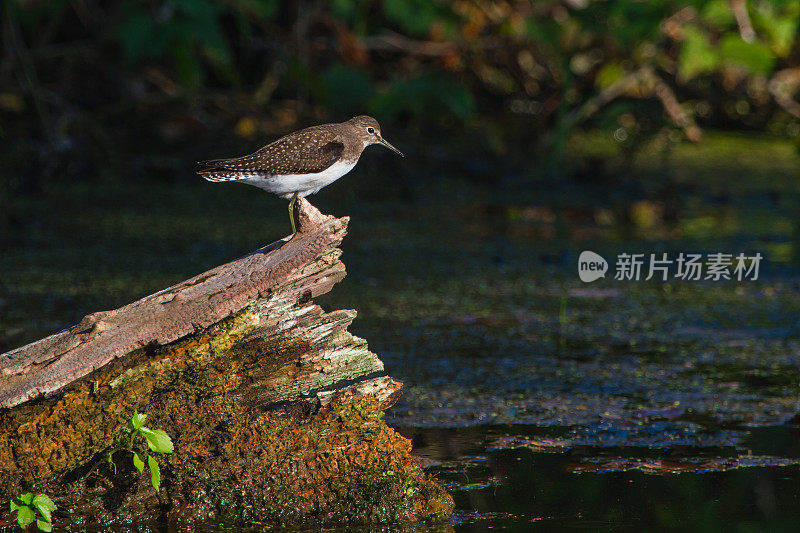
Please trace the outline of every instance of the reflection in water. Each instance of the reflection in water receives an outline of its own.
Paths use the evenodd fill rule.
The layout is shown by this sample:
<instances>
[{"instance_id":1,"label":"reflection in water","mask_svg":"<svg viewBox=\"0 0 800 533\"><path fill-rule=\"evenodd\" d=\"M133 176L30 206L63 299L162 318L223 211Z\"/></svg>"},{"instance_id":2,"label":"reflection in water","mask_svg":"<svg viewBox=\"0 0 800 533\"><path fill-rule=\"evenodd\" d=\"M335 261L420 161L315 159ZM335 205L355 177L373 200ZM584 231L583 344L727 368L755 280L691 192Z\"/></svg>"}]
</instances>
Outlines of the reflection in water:
<instances>
[{"instance_id":1,"label":"reflection in water","mask_svg":"<svg viewBox=\"0 0 800 533\"><path fill-rule=\"evenodd\" d=\"M414 439L417 451L453 494L459 510L455 527L458 532L496 528L526 531L535 523L545 527L577 527L594 529L643 528L672 528L700 530L723 530L749 523L761 530L786 528L800 520L800 478L797 474L797 465L800 460L800 439L786 426L755 429L746 440L747 450L731 448L614 448L579 446L568 449L557 446L542 451L541 442L563 442L544 436L542 430L524 426L507 426L448 430L400 428L401 432ZM549 428L552 434L568 433L569 428Z\"/></svg>"}]
</instances>

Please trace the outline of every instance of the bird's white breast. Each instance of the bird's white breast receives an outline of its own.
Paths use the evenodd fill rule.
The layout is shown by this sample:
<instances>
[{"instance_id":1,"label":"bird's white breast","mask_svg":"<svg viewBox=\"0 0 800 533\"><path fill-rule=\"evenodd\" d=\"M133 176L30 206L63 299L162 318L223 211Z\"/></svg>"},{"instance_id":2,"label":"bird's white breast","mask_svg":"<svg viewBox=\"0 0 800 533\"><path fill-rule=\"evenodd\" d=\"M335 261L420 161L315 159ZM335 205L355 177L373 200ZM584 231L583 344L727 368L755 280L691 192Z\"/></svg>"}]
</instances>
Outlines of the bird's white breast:
<instances>
[{"instance_id":1,"label":"bird's white breast","mask_svg":"<svg viewBox=\"0 0 800 533\"><path fill-rule=\"evenodd\" d=\"M315 193L322 188L332 183L353 169L357 161L338 161L321 172L310 174L298 174L278 175L267 177L260 176L244 177L240 180L287 199L292 197L296 192L300 198Z\"/></svg>"}]
</instances>

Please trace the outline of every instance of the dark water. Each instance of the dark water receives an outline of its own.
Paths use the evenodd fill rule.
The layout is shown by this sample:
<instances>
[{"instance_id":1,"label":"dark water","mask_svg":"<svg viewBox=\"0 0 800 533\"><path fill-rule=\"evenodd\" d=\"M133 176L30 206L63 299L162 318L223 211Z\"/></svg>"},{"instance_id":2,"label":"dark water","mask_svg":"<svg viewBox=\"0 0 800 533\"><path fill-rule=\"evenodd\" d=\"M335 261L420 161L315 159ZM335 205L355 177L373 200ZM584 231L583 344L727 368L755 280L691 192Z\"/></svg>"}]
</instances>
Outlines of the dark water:
<instances>
[{"instance_id":1,"label":"dark water","mask_svg":"<svg viewBox=\"0 0 800 533\"><path fill-rule=\"evenodd\" d=\"M381 200L381 179L357 171L313 200L323 211L353 217L344 247L348 278L318 302L327 308L358 308L353 332L368 339L391 375L405 381L405 394L385 418L412 440L431 471L452 491L458 505L453 527L460 531L552 529L795 529L800 520L800 431L789 422L800 410L800 249L800 158L793 146L763 139L710 136L701 147L683 147L667 156L644 152L633 164L616 167L610 157L601 173L586 172L555 180L513 175L482 184L448 176L416 181L407 200ZM187 181L176 184L140 183L53 185L43 196L11 199L4 208L0 289L0 349L6 350L75 322L85 313L124 304L282 236L288 229L283 203L248 187ZM614 262L621 252L677 257L679 253L763 254L758 280L615 281ZM592 249L610 262L607 278L584 284L577 276L578 255ZM585 139L584 153L595 148Z\"/></svg>"},{"instance_id":2,"label":"dark water","mask_svg":"<svg viewBox=\"0 0 800 533\"><path fill-rule=\"evenodd\" d=\"M424 457L439 459L431 469L452 492L458 507L454 529L461 531L479 531L496 528L525 531L537 526L547 529L557 527L596 530L688 529L693 530L796 530L800 480L797 469L799 447L796 436L784 428L755 429L744 442L748 449L701 447L664 449L636 447L579 446L565 452L545 452L522 446L514 448L492 444L495 440L509 434L541 437L543 433L570 432L565 427L543 431L525 426L437 430L409 430ZM741 453L753 453L753 458L742 461ZM651 470L670 467L675 473ZM724 464L726 470L716 470Z\"/></svg>"},{"instance_id":3,"label":"dark water","mask_svg":"<svg viewBox=\"0 0 800 533\"><path fill-rule=\"evenodd\" d=\"M799 431L787 422L800 411L800 286L797 240L800 230L800 184L796 151L772 152L763 145L730 138L703 154L679 153L656 165L646 157L611 182L587 177L544 184L531 194L525 186L510 198L492 194L439 205L434 201L383 217L383 206L364 214L372 223L355 224L344 255L355 284L330 296L341 306L357 300L360 315L353 328L381 355L391 374L406 381L406 392L386 418L414 440L416 450L454 494L457 504L456 530L553 528L602 529L795 529L800 520ZM606 278L587 284L577 277L577 259L582 250L593 250L612 262L621 253L667 254L673 260L681 253L763 254L758 281L616 281L613 263Z\"/></svg>"}]
</instances>

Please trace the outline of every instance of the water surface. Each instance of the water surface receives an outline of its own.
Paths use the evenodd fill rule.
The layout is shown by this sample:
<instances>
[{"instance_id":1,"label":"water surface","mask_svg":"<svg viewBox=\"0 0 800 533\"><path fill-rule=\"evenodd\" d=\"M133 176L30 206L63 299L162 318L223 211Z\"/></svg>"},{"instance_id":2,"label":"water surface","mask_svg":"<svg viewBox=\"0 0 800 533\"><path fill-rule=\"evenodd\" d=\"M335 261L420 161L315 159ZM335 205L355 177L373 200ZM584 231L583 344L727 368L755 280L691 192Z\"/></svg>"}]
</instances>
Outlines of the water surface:
<instances>
[{"instance_id":1,"label":"water surface","mask_svg":"<svg viewBox=\"0 0 800 533\"><path fill-rule=\"evenodd\" d=\"M602 169L579 165L568 177L550 178L518 171L492 179L466 180L457 172L411 183L404 198L382 199L382 175L369 163L312 200L325 212L353 217L343 249L349 277L318 302L327 308L358 308L359 315L351 331L368 339L391 375L405 381L405 393L385 419L413 440L427 466L453 493L457 503L455 530L478 531L500 527L527 532L532 526L595 529L641 528L788 529L800 521L800 443L797 426L787 423L797 414L800 377L800 251L800 187L797 151L789 144L711 135L701 147L683 146L667 154L653 150L623 163L604 152ZM284 203L249 187L187 180L171 184L146 179L141 182L52 184L38 197L5 198L0 265L0 350L4 351L77 322L86 313L125 304L281 237L288 229ZM613 262L621 252L675 256L680 253L761 253L764 258L757 281L618 281L613 279ZM593 250L612 262L607 278L586 285L577 277L577 258L582 250ZM588 161L600 145L587 138L574 141Z\"/></svg>"}]
</instances>

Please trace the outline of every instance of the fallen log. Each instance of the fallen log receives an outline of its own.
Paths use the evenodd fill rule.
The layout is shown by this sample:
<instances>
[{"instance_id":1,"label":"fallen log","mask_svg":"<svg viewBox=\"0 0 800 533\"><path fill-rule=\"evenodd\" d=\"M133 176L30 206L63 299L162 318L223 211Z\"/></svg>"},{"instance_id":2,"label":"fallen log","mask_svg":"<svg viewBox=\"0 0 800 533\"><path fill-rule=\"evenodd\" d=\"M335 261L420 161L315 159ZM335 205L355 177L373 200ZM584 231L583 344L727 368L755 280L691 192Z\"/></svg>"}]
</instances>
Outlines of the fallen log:
<instances>
[{"instance_id":1,"label":"fallen log","mask_svg":"<svg viewBox=\"0 0 800 533\"><path fill-rule=\"evenodd\" d=\"M447 519L454 505L450 496L422 471L408 441L386 425L379 415L398 398L403 384L384 374L383 364L363 340L346 331L357 313L348 309L327 313L311 301L346 276L339 247L349 219L323 215L305 200L299 201L299 233L118 309L87 315L78 325L0 356L0 492L8 498L26 491L48 494L58 506L53 520L58 524L108 524L158 520L186 523L211 520L256 521L269 524L332 524ZM147 426L165 430L174 444L174 453L159 455L161 479L160 490L131 463L132 452L115 448L136 411L147 415ZM145 456L148 447L139 445L138 453Z\"/></svg>"}]
</instances>

